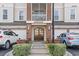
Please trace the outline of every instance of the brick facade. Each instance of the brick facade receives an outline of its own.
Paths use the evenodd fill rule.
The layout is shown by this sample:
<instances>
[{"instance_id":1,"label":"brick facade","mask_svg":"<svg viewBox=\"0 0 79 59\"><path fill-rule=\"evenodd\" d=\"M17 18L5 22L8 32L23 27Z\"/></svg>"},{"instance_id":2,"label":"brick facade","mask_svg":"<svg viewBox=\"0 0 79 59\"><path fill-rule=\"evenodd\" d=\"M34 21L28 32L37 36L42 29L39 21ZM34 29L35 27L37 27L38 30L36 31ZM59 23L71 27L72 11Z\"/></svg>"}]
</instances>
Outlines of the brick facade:
<instances>
[{"instance_id":1,"label":"brick facade","mask_svg":"<svg viewBox=\"0 0 79 59\"><path fill-rule=\"evenodd\" d=\"M26 31L27 29L27 40L31 40L32 38L32 28L31 24L28 24L27 27Z\"/></svg>"},{"instance_id":2,"label":"brick facade","mask_svg":"<svg viewBox=\"0 0 79 59\"><path fill-rule=\"evenodd\" d=\"M27 3L27 21L30 21L31 19L31 11L32 13L31 8L31 3Z\"/></svg>"},{"instance_id":3,"label":"brick facade","mask_svg":"<svg viewBox=\"0 0 79 59\"><path fill-rule=\"evenodd\" d=\"M52 14L51 9L51 4L49 3L47 3L47 19L48 21L51 20L51 12Z\"/></svg>"},{"instance_id":4,"label":"brick facade","mask_svg":"<svg viewBox=\"0 0 79 59\"><path fill-rule=\"evenodd\" d=\"M51 26L51 24L47 24L46 27L46 39L49 41L51 41L51 29L48 29L49 26Z\"/></svg>"},{"instance_id":5,"label":"brick facade","mask_svg":"<svg viewBox=\"0 0 79 59\"><path fill-rule=\"evenodd\" d=\"M51 25L51 23L43 23L42 21L42 24L40 25L38 24L39 23L41 22L35 21L32 21L31 18L32 15L31 14L32 11L31 6L33 8L30 2L29 4L28 2L27 7L27 20L30 21L31 23L28 23L27 24L27 39L30 40L28 39L32 40L33 39L32 35L34 35L32 31L33 28L39 27L44 29L44 41L48 40L51 41L51 35L52 37L51 33L51 28L52 30ZM51 21L51 4L49 3L45 4L47 5L47 10L46 14L47 12L47 18L46 16L47 20L47 21ZM39 22L37 23L37 25L35 23L37 22ZM28 27L29 25L29 29L28 31ZM33 25L31 24L35 24L36 25ZM32 22L36 22L34 23L33 23ZM43 24L44 24L46 25L42 25ZM50 27L50 28L49 29L49 27ZM46 32L46 33L45 34L45 32ZM45 35L46 35L46 36L45 37Z\"/></svg>"}]
</instances>

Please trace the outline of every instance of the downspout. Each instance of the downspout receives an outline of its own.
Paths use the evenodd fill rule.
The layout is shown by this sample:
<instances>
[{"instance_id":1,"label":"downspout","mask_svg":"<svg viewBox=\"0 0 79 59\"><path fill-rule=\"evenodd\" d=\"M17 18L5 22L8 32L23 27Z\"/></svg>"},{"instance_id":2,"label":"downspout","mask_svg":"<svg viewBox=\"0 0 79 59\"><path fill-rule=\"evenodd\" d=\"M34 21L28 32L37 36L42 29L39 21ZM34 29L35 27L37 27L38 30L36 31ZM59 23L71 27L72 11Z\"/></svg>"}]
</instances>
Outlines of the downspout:
<instances>
[{"instance_id":1,"label":"downspout","mask_svg":"<svg viewBox=\"0 0 79 59\"><path fill-rule=\"evenodd\" d=\"M52 43L54 43L54 2L52 5Z\"/></svg>"}]
</instances>

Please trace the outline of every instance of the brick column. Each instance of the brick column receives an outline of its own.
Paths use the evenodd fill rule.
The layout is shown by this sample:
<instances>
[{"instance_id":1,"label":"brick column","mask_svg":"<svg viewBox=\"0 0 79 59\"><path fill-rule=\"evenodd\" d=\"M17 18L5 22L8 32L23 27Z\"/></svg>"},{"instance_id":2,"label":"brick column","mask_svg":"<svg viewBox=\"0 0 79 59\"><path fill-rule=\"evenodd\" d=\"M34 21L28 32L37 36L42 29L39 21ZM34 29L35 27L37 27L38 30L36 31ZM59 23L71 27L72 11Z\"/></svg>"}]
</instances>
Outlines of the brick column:
<instances>
[{"instance_id":1,"label":"brick column","mask_svg":"<svg viewBox=\"0 0 79 59\"><path fill-rule=\"evenodd\" d=\"M32 40L32 28L31 24L27 24L27 40L31 40L30 41Z\"/></svg>"},{"instance_id":2,"label":"brick column","mask_svg":"<svg viewBox=\"0 0 79 59\"><path fill-rule=\"evenodd\" d=\"M46 29L46 40L49 40L47 41L52 42L51 39L52 41L51 36L51 24L47 24ZM50 30L49 28L50 25Z\"/></svg>"},{"instance_id":3,"label":"brick column","mask_svg":"<svg viewBox=\"0 0 79 59\"><path fill-rule=\"evenodd\" d=\"M27 3L27 20L30 21L31 19L31 11L32 13L31 8L31 3Z\"/></svg>"},{"instance_id":4,"label":"brick column","mask_svg":"<svg viewBox=\"0 0 79 59\"><path fill-rule=\"evenodd\" d=\"M51 3L47 3L47 19L48 21L51 20L51 12L52 14L51 9Z\"/></svg>"}]
</instances>

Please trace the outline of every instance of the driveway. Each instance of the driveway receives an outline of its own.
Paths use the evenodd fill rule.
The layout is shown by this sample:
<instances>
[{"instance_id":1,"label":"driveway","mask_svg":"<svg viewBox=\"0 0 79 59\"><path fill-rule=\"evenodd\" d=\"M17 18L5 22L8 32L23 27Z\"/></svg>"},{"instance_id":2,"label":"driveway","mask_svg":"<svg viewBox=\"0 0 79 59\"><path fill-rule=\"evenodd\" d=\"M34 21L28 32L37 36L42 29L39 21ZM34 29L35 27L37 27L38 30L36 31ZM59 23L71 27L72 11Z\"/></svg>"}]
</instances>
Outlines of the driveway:
<instances>
[{"instance_id":1,"label":"driveway","mask_svg":"<svg viewBox=\"0 0 79 59\"><path fill-rule=\"evenodd\" d=\"M0 48L0 56L3 56L12 49L13 48L11 48L7 50L6 50L2 48Z\"/></svg>"},{"instance_id":2,"label":"driveway","mask_svg":"<svg viewBox=\"0 0 79 59\"><path fill-rule=\"evenodd\" d=\"M66 49L71 53L72 53L73 56L79 56L79 47L77 48L78 47L75 47L71 48Z\"/></svg>"}]
</instances>

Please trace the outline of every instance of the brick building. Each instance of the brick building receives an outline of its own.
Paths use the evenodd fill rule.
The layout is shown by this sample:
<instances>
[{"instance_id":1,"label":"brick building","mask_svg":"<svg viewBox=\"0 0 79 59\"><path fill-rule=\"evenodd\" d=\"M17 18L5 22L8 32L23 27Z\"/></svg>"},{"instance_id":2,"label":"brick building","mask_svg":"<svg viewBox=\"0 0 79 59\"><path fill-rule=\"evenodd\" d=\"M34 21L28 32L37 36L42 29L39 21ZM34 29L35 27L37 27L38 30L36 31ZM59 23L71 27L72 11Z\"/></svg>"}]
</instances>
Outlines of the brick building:
<instances>
[{"instance_id":1,"label":"brick building","mask_svg":"<svg viewBox=\"0 0 79 59\"><path fill-rule=\"evenodd\" d=\"M50 40L51 42L52 38L52 4L50 3L0 3L0 28L3 29L10 29L17 33L18 35L19 33L19 37L22 39L34 41L43 41Z\"/></svg>"}]
</instances>

